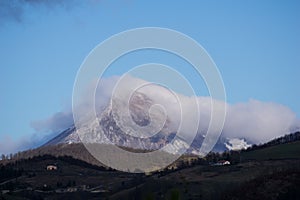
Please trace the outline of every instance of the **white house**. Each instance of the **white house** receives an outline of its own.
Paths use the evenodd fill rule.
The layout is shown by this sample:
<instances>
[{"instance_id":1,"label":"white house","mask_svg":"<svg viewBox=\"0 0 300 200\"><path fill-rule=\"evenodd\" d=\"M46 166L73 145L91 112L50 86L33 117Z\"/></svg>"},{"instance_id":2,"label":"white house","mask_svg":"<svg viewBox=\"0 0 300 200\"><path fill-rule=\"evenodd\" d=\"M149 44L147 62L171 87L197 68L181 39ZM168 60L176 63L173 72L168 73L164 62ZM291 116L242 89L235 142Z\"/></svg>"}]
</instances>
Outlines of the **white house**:
<instances>
[{"instance_id":1,"label":"white house","mask_svg":"<svg viewBox=\"0 0 300 200\"><path fill-rule=\"evenodd\" d=\"M48 165L47 167L47 171L57 170L57 166L55 165Z\"/></svg>"},{"instance_id":2,"label":"white house","mask_svg":"<svg viewBox=\"0 0 300 200\"><path fill-rule=\"evenodd\" d=\"M224 160L220 160L219 162L218 160L218 165L230 165L231 164L230 161Z\"/></svg>"}]
</instances>

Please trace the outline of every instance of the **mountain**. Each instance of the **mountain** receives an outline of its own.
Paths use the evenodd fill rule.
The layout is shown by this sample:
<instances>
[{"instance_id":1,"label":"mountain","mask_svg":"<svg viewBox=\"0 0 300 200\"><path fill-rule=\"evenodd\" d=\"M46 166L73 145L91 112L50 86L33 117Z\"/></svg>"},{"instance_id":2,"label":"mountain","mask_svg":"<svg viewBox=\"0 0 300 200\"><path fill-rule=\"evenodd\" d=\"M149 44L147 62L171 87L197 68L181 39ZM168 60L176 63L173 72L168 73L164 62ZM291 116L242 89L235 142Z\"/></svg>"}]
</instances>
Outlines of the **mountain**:
<instances>
[{"instance_id":1,"label":"mountain","mask_svg":"<svg viewBox=\"0 0 300 200\"><path fill-rule=\"evenodd\" d=\"M76 131L76 129L74 125L66 129L59 134L55 137L50 140L43 145L42 146L54 145L62 143L78 143L81 141L77 140L77 142L75 137L73 141L71 140L67 141L66 138L70 137L70 135Z\"/></svg>"},{"instance_id":2,"label":"mountain","mask_svg":"<svg viewBox=\"0 0 300 200\"><path fill-rule=\"evenodd\" d=\"M171 144L167 150L170 153L182 153L184 149L189 147L189 146L185 139L177 136L174 130L174 123L169 116L165 116L164 112L158 109L153 109L153 105L160 103L144 93L140 92L134 92L128 104L121 98L113 98L101 112L97 113L97 119L88 123L87 125L77 128L73 125L69 127L52 139L44 144L44 146L50 145L80 143L80 142L89 143L96 143L113 144L134 149L155 150L159 149L168 144ZM226 150L241 149L251 146L244 139L234 138L236 139L220 137L215 146L213 151L221 152ZM201 146L206 135L200 132L199 131L190 146L187 153L191 153L198 154ZM157 134L152 134L153 130L159 130ZM151 108L151 115L148 113ZM129 112L129 116L125 115ZM134 135L138 133L140 135Z\"/></svg>"},{"instance_id":3,"label":"mountain","mask_svg":"<svg viewBox=\"0 0 300 200\"><path fill-rule=\"evenodd\" d=\"M151 119L148 113L149 108L154 104L153 100L142 93L135 93L132 97L129 104L130 115L131 119L122 116L122 113L126 112L124 102L120 99L114 99L109 104L100 114L97 121L91 121L87 126L83 126L78 129L76 129L74 125L68 128L51 140L43 145L53 145L63 143L67 144L84 142L89 143L95 143L114 144L121 146L137 149L142 149L153 150L158 149L170 142L174 138L176 134L169 130L169 120L167 119L162 128L158 133L151 137L137 137L132 134L135 130L134 126L126 127L126 124L132 123L128 120L132 120L138 127L146 127L146 129L142 129L141 136L145 135L152 130L160 128L160 125L164 118L163 113L159 111L155 112L152 112ZM182 139L181 142L185 142Z\"/></svg>"}]
</instances>

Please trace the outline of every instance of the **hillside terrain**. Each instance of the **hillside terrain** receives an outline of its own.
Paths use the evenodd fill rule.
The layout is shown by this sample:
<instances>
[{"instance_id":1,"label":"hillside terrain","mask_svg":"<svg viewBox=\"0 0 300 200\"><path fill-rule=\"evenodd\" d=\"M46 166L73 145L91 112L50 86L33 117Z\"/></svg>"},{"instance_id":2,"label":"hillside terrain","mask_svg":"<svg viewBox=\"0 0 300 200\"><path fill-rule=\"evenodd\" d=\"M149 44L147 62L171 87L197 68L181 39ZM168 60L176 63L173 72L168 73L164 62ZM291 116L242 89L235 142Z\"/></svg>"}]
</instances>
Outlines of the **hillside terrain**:
<instances>
[{"instance_id":1,"label":"hillside terrain","mask_svg":"<svg viewBox=\"0 0 300 200\"><path fill-rule=\"evenodd\" d=\"M201 159L193 155L184 155L171 166L163 170L145 174L136 174L121 172L103 166L90 158L79 159L79 154L83 158L87 155L78 153L84 149L78 149L77 144L59 146L45 147L13 155L11 159L2 160L0 169L0 199L95 199L222 199L300 199L300 159L299 155L300 141L296 139L268 143L253 147L248 150L238 151L229 151L222 153L210 153L205 158ZM222 160L229 160L231 165L215 165ZM49 165L57 166L57 170L46 170ZM70 152L73 152L73 156L67 156ZM60 148L66 148L63 153ZM74 157L78 152L77 158ZM52 152L52 155L46 154Z\"/></svg>"}]
</instances>

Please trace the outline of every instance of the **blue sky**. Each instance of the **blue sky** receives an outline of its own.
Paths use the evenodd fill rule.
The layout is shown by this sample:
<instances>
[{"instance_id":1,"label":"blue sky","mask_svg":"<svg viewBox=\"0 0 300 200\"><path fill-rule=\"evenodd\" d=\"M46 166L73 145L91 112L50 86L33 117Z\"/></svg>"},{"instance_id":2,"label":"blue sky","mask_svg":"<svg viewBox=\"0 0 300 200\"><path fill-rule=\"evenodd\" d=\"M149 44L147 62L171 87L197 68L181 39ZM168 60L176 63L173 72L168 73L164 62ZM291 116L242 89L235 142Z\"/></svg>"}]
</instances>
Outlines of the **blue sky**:
<instances>
[{"instance_id":1,"label":"blue sky","mask_svg":"<svg viewBox=\"0 0 300 200\"><path fill-rule=\"evenodd\" d=\"M300 97L299 86L300 64L300 3L296 1L195 1L188 2L160 1L139 1L125 0L111 1L105 0L101 1L91 0L85 3L73 0L68 3L33 3L29 4L24 1L13 1L3 0L0 4L0 89L1 93L0 102L0 140L4 141L8 138L15 140L32 135L35 131L30 125L32 121L44 119L55 113L70 107L72 94L72 89L77 71L87 54L98 44L112 35L133 28L153 26L174 29L190 36L203 46L214 60L222 75L226 89L228 103L246 102L251 99L282 104L289 107L300 117ZM110 75L120 74L122 70L117 68ZM130 64L130 60L124 63ZM139 59L140 63L145 60Z\"/></svg>"}]
</instances>

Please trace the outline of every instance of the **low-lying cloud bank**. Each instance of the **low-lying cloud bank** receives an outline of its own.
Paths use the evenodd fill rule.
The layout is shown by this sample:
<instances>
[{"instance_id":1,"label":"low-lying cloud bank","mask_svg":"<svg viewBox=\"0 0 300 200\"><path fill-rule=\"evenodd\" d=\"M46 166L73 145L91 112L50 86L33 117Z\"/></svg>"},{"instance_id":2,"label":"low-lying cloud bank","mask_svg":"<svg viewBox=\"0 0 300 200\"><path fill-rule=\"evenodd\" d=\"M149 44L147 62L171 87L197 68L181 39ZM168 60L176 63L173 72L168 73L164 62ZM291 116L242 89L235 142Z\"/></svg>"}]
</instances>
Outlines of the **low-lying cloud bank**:
<instances>
[{"instance_id":1,"label":"low-lying cloud bank","mask_svg":"<svg viewBox=\"0 0 300 200\"><path fill-rule=\"evenodd\" d=\"M224 135L231 138L245 138L255 143L261 143L266 142L277 137L287 134L299 129L300 125L299 121L296 117L296 114L287 107L276 103L268 102L263 102L256 100L251 100L245 103L240 103L232 105L229 105L226 121L224 128Z\"/></svg>"},{"instance_id":2,"label":"low-lying cloud bank","mask_svg":"<svg viewBox=\"0 0 300 200\"><path fill-rule=\"evenodd\" d=\"M189 114L194 112L194 108L191 104L191 101L197 101L200 109L200 121L198 129L200 133L205 135L205 131L207 131L211 116L211 102L213 101L218 108L216 110L216 115L224 110L223 106L226 106L226 117L221 137L245 139L248 141L255 143L263 143L280 136L296 131L300 129L300 120L297 118L295 113L287 107L283 105L271 102L263 102L252 99L247 102L234 104L230 104L211 99L210 97L188 97L181 95L177 95L182 99L181 104L181 110L184 110L183 117L190 118L190 124L195 123ZM37 133L47 133L49 139L49 133L57 133L73 124L73 116L71 111L66 111L62 112L59 112L45 120L35 121L31 123L31 125ZM160 89L157 85L152 87L150 86L141 91L148 95L149 97L154 99L156 103L160 103L167 108L166 110L170 119L174 124L178 123L180 114L174 103L167 98L168 96L165 92L166 89ZM113 88L119 79L119 77L111 77L113 78L102 79L96 93L97 109L104 108L109 102ZM25 140L18 142L18 146L9 142L5 144L0 144L0 152L14 152L22 147L22 142L24 142L26 147L30 144ZM147 82L143 80L131 77L128 82L142 84ZM186 127L183 127L182 131L189 133L189 124L186 124ZM122 83L122 87L127 88L126 84ZM83 97L82 101L84 106L85 99ZM37 139L46 138L41 136ZM35 144L39 142L36 141L31 143Z\"/></svg>"},{"instance_id":3,"label":"low-lying cloud bank","mask_svg":"<svg viewBox=\"0 0 300 200\"><path fill-rule=\"evenodd\" d=\"M225 122L222 134L224 137L233 138L243 138L255 143L261 143L266 142L272 139L294 131L299 130L300 122L295 113L286 106L271 102L264 102L252 99L247 102L234 104L230 104L213 100L209 97L188 97L181 95L177 95L183 99L181 103L182 110L186 110L181 114L185 117L189 117L188 113L193 113L195 109L191 106L191 101L195 100L198 102L201 115L200 117L199 132L204 132L207 130L211 115L211 100L215 102L215 104L221 108L216 111L223 112L222 106L226 105L227 109ZM37 131L46 130L54 131L64 127L72 122L72 117L71 112L60 112L45 120L37 121L32 123L32 127ZM171 116L181 115L177 113L180 109L176 108L175 104L167 98L165 89L160 89L155 85L146 87L143 92L167 108L166 110L169 116ZM105 107L109 101L113 88L118 81L118 77L113 77L111 78L103 79L99 87L97 88L96 97L98 108ZM139 84L147 83L146 81L136 78L131 77L129 81L131 86L133 81ZM127 86L123 81L122 86L123 92ZM195 123L192 118L189 122ZM172 120L176 120L174 116Z\"/></svg>"},{"instance_id":4,"label":"low-lying cloud bank","mask_svg":"<svg viewBox=\"0 0 300 200\"><path fill-rule=\"evenodd\" d=\"M53 134L49 134L49 135L35 133L27 137L24 136L20 138L14 138L9 135L4 135L0 137L0 154L8 155L12 153L17 153L18 151L22 151L30 149L35 148L41 145L41 142L45 141L53 137Z\"/></svg>"}]
</instances>

